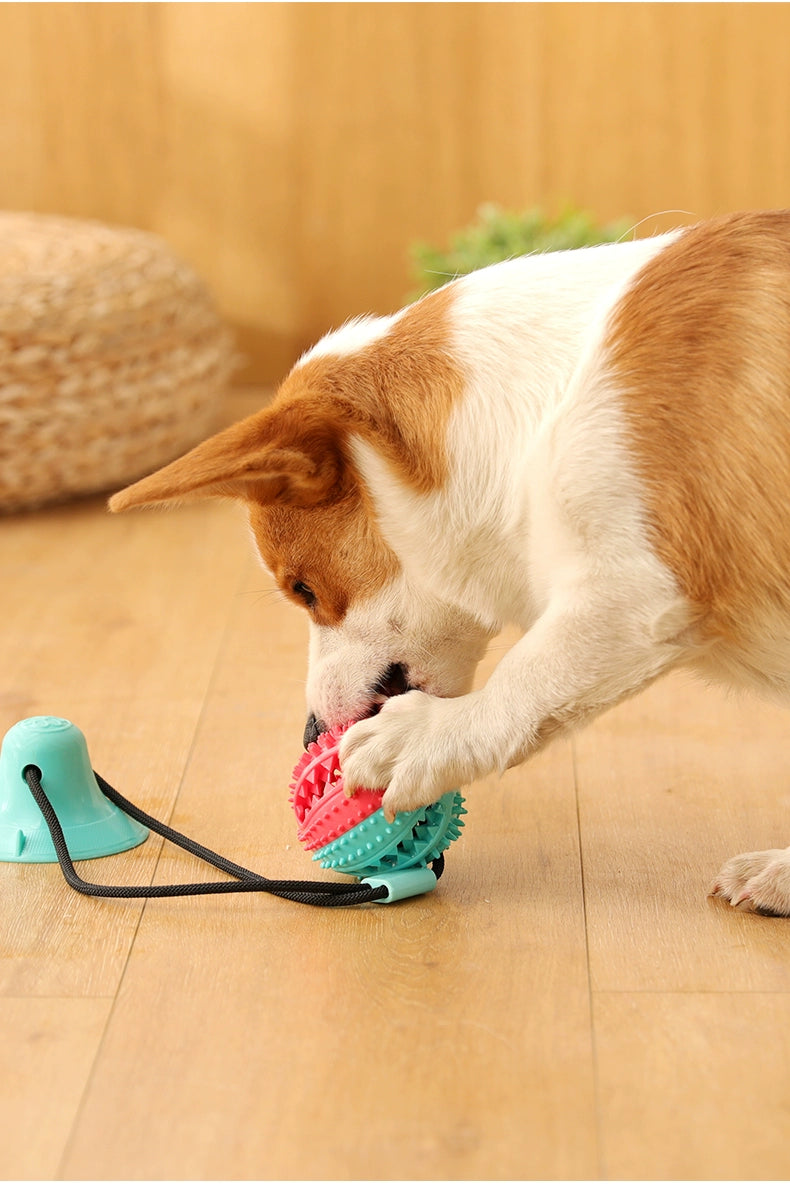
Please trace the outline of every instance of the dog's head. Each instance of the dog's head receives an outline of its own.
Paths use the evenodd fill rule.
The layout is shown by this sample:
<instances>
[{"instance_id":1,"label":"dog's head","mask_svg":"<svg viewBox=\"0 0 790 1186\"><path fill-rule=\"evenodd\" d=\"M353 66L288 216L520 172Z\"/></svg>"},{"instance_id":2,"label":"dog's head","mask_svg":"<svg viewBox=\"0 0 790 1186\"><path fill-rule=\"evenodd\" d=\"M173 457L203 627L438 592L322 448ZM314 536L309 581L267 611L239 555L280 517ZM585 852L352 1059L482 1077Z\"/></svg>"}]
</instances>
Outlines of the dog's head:
<instances>
[{"instance_id":1,"label":"dog's head","mask_svg":"<svg viewBox=\"0 0 790 1186\"><path fill-rule=\"evenodd\" d=\"M396 484L406 484L416 495L434 480L429 472L442 464L440 452L424 457L418 450L432 447L429 430L410 420L409 400L402 395L409 382L409 365L381 367L382 352L376 351L376 383L400 389L399 417L392 417L393 400L372 416L372 377L347 357L316 357L296 367L271 406L211 438L180 459L115 495L110 501L111 510L208 497L236 498L245 502L259 555L285 595L310 615L307 738L326 727L367 717L389 697L416 687L437 696L455 696L466 692L490 634L473 616L437 594L381 526L379 495L360 474L358 446L362 440L375 450Z\"/></svg>"}]
</instances>

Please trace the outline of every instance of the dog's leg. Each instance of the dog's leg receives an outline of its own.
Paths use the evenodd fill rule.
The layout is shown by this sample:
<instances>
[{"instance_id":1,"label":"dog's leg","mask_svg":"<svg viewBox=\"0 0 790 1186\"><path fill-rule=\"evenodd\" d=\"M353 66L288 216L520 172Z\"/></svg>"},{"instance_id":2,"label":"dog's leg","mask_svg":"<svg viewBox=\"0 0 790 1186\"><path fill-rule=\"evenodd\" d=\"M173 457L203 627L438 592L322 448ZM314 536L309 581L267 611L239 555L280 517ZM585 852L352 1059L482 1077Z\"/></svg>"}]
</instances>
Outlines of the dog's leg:
<instances>
[{"instance_id":1,"label":"dog's leg","mask_svg":"<svg viewBox=\"0 0 790 1186\"><path fill-rule=\"evenodd\" d=\"M454 699L439 699L417 691L390 699L376 717L355 724L343 738L340 757L348 793L360 787L388 787L383 806L387 817L431 803L449 789L522 762L558 731L581 723L649 684L682 657L685 648L678 640L686 623L685 605L669 599L660 605L648 595L637 604L625 604L611 592L623 586L609 578L600 597L588 581L574 594L559 595L522 639L506 654L483 689Z\"/></svg>"},{"instance_id":2,"label":"dog's leg","mask_svg":"<svg viewBox=\"0 0 790 1186\"><path fill-rule=\"evenodd\" d=\"M722 897L734 907L762 914L778 916L790 916L790 848L742 854L731 859L724 864L710 892L712 896Z\"/></svg>"}]
</instances>

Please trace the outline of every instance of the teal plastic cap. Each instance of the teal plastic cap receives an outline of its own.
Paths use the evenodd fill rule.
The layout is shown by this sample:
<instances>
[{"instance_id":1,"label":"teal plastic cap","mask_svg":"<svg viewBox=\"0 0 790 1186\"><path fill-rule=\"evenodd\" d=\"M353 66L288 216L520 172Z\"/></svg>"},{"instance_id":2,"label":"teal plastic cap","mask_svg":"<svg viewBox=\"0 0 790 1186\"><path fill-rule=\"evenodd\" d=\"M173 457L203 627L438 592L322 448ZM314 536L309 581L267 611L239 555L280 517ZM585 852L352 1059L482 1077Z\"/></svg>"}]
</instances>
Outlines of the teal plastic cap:
<instances>
[{"instance_id":1,"label":"teal plastic cap","mask_svg":"<svg viewBox=\"0 0 790 1186\"><path fill-rule=\"evenodd\" d=\"M414 896L422 895L435 889L437 882L436 876L430 868L425 867L398 869L385 874L373 875L361 878L362 883L374 887L385 886L388 891L388 897L377 899L379 903L385 904Z\"/></svg>"},{"instance_id":2,"label":"teal plastic cap","mask_svg":"<svg viewBox=\"0 0 790 1186\"><path fill-rule=\"evenodd\" d=\"M59 819L71 857L75 860L109 855L135 847L146 839L148 830L129 817L103 795L93 773L84 736L76 726L62 718L44 716L24 719L8 730L0 749L0 861L37 863L54 862L57 858L47 826L24 778L24 770L32 764L41 772L41 784Z\"/></svg>"}]
</instances>

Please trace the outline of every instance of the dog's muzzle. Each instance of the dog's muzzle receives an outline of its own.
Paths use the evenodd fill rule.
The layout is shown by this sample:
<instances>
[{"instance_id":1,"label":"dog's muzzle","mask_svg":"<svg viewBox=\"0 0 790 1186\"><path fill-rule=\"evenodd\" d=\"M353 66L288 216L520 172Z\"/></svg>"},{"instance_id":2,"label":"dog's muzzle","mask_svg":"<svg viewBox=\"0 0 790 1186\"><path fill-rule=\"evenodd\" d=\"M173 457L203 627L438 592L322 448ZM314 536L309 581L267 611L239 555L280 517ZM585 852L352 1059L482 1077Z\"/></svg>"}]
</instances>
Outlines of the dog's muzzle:
<instances>
[{"instance_id":1,"label":"dog's muzzle","mask_svg":"<svg viewBox=\"0 0 790 1186\"><path fill-rule=\"evenodd\" d=\"M367 716L375 715L389 698L414 690L409 681L407 667L402 663L392 663L385 671L376 682L372 690L372 699ZM303 744L305 749L319 737L327 728L324 722L317 718L314 713L310 713L307 719L303 739Z\"/></svg>"}]
</instances>

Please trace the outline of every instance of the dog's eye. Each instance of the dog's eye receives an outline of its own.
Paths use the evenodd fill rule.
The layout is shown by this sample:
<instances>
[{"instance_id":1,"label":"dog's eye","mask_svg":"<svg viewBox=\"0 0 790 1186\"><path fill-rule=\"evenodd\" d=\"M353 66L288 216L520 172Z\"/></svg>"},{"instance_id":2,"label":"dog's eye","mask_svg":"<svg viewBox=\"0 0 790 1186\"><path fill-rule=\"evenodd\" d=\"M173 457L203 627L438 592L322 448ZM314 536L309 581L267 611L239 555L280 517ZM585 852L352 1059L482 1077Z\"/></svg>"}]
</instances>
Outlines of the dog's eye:
<instances>
[{"instance_id":1,"label":"dog's eye","mask_svg":"<svg viewBox=\"0 0 790 1186\"><path fill-rule=\"evenodd\" d=\"M295 581L292 585L292 592L303 601L307 608L312 609L316 604L316 597L313 591L307 585L300 581Z\"/></svg>"}]
</instances>

